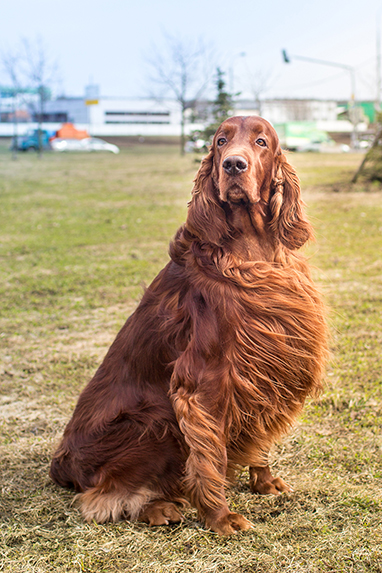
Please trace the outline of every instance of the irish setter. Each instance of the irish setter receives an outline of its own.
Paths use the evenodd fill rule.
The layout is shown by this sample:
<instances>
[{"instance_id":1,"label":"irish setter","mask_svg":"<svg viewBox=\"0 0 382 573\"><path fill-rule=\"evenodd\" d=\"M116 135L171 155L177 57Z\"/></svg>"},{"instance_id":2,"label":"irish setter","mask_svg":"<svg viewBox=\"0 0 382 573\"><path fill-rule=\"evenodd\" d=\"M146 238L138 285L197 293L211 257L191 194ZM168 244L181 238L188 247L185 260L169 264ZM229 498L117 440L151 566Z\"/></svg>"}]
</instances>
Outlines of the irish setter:
<instances>
[{"instance_id":1,"label":"irish setter","mask_svg":"<svg viewBox=\"0 0 382 573\"><path fill-rule=\"evenodd\" d=\"M178 231L170 246L170 261L147 289L137 309L121 329L98 370L81 395L52 462L50 475L57 484L77 490L84 520L101 522L135 518L155 526L181 521L180 507L190 501L207 527L223 536L252 526L242 515L229 511L224 491L237 466L249 466L250 491L264 495L292 491L288 485L270 472L267 456L274 442L289 429L300 412L307 396L320 390L327 349L324 308L304 258L295 252L312 236L312 228L304 216L298 178L281 151L276 132L268 122L258 117L233 117L221 124L196 176L186 222Z\"/></svg>"}]
</instances>

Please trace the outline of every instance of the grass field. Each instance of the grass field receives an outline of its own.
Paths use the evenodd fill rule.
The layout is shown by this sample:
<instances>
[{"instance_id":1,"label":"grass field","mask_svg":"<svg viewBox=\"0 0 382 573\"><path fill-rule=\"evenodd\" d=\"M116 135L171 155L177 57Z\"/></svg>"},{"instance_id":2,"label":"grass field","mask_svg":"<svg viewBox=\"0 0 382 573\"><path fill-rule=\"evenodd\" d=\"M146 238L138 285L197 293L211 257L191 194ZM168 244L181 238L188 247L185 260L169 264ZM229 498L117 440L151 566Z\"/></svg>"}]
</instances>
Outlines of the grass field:
<instances>
[{"instance_id":1,"label":"grass field","mask_svg":"<svg viewBox=\"0 0 382 573\"><path fill-rule=\"evenodd\" d=\"M253 522L254 530L226 539L203 529L192 509L186 512L183 525L150 529L142 523L85 524L72 504L73 494L55 487L48 478L50 455L72 412L79 393L94 372L115 335L138 302L143 289L167 261L168 242L183 219L197 165L193 156L179 157L177 147L139 146L124 149L120 155L45 155L41 160L29 153L12 162L9 151L0 150L0 202L1 214L0 263L1 481L0 522L1 527L0 570L8 573L95 572L184 572L275 573L382 572L382 320L382 194L378 187L350 189L348 183L361 159L360 155L293 155L289 158L300 174L310 217L315 226L317 242L308 247L316 278L331 309L329 318L332 335L332 359L328 368L326 390L319 400L309 402L297 427L273 452L274 471L292 484L296 492L276 498L251 495L244 471L237 486L228 493L230 505Z\"/></svg>"}]
</instances>

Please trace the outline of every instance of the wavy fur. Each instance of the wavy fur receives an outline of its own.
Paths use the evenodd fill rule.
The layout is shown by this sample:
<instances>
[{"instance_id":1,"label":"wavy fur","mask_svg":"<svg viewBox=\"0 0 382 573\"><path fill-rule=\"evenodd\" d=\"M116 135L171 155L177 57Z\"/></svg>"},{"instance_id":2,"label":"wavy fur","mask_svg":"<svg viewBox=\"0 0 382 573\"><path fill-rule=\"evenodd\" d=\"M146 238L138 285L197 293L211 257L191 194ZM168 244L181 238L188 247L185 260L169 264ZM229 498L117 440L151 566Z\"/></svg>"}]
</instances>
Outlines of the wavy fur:
<instances>
[{"instance_id":1,"label":"wavy fur","mask_svg":"<svg viewBox=\"0 0 382 573\"><path fill-rule=\"evenodd\" d=\"M295 251L312 236L311 228L304 215L297 176L281 151L274 129L261 118L232 118L221 125L196 177L186 223L178 231L170 247L171 260L146 291L138 308L121 330L96 374L82 393L51 465L51 476L59 484L82 492L79 499L85 519L114 520L121 518L141 519L153 525L181 519L174 505L192 502L207 526L222 535L250 527L249 521L228 510L224 491L237 465L250 466L250 484L253 492L276 494L291 489L282 479L271 476L267 460L268 452L276 440L288 431L300 412L307 396L320 390L327 350L324 307L304 258ZM244 173L227 173L225 159L240 156L248 166Z\"/></svg>"}]
</instances>

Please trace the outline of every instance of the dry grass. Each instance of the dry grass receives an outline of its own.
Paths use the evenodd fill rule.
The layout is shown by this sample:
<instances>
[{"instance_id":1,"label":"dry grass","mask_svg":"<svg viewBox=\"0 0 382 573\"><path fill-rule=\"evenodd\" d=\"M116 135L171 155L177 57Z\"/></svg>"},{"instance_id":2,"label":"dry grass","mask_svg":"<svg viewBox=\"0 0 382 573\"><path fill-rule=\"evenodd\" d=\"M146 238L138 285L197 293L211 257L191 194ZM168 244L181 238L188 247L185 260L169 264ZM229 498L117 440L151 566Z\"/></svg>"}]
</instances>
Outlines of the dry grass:
<instances>
[{"instance_id":1,"label":"dry grass","mask_svg":"<svg viewBox=\"0 0 382 573\"><path fill-rule=\"evenodd\" d=\"M293 485L295 493L274 498L251 496L244 471L237 485L228 494L231 507L242 513L255 524L252 531L225 539L203 529L193 510L186 511L184 523L175 527L150 529L142 524L121 523L104 525L84 524L72 503L73 494L55 487L47 477L51 452L71 413L79 392L96 368L114 336L139 299L143 283L148 283L167 260L167 245L177 226L182 222L196 164L191 157L179 158L174 149L131 147L116 156L46 155L41 162L27 154L14 163L6 152L0 153L2 228L0 241L1 371L0 425L2 478L0 511L2 571L9 573L83 572L192 572L273 573L382 572L382 438L382 350L382 195L375 190L366 194L361 188L335 194L350 178L361 158L353 155L292 155L306 188L305 199L316 228L317 243L309 247L318 280L332 309L333 359L328 370L327 388L320 400L309 403L297 428L274 452L274 470Z\"/></svg>"}]
</instances>

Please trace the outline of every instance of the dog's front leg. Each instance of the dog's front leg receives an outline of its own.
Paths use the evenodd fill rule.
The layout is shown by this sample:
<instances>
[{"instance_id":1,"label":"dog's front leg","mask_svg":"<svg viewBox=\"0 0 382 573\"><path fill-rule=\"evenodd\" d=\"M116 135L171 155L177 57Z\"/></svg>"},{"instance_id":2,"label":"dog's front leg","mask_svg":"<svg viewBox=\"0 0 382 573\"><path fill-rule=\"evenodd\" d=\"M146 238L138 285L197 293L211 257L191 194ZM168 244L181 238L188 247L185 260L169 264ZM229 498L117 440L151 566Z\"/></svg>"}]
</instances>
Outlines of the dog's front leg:
<instances>
[{"instance_id":1,"label":"dog's front leg","mask_svg":"<svg viewBox=\"0 0 382 573\"><path fill-rule=\"evenodd\" d=\"M204 391L199 372L199 377L193 380L190 372L189 361L185 372L178 360L173 375L171 385L171 398L175 413L189 451L185 469L184 485L192 503L198 510L200 517L210 529L221 535L229 535L238 531L251 528L250 522L240 515L229 511L224 491L226 477L227 463L226 442L223 429L225 424L214 415L214 408L211 402L211 393Z\"/></svg>"}]
</instances>

